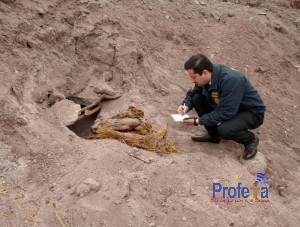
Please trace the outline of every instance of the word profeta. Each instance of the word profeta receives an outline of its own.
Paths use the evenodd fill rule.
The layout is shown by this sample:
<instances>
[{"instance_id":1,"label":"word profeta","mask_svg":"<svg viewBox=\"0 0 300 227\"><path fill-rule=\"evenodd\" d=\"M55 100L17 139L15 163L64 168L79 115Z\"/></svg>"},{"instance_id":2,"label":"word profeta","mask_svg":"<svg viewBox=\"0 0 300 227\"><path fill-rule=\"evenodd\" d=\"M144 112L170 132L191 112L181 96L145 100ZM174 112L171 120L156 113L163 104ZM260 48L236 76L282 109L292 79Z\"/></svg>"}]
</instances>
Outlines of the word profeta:
<instances>
[{"instance_id":1,"label":"word profeta","mask_svg":"<svg viewBox=\"0 0 300 227\"><path fill-rule=\"evenodd\" d=\"M234 176L234 179L237 180L236 186L224 186L230 182L227 178L215 178L212 187L212 195L211 202L221 202L226 201L231 202L233 201L229 199L234 199L235 202L247 201L251 201L258 202L256 201L265 202L269 202L269 183L268 178L265 174L261 173L257 173L256 177L252 186L251 187L243 186L242 182L240 182L240 176L238 175Z\"/></svg>"},{"instance_id":2,"label":"word profeta","mask_svg":"<svg viewBox=\"0 0 300 227\"><path fill-rule=\"evenodd\" d=\"M267 187L258 187L256 183L255 182L251 188L244 186L243 187L241 182L238 182L237 186L236 187L232 187L222 186L222 184L218 182L214 182L213 185L212 197L215 198L231 198L231 199L235 198L242 199L246 199L250 197L250 196L254 198L255 199L261 198L266 200L269 196L269 188Z\"/></svg>"}]
</instances>

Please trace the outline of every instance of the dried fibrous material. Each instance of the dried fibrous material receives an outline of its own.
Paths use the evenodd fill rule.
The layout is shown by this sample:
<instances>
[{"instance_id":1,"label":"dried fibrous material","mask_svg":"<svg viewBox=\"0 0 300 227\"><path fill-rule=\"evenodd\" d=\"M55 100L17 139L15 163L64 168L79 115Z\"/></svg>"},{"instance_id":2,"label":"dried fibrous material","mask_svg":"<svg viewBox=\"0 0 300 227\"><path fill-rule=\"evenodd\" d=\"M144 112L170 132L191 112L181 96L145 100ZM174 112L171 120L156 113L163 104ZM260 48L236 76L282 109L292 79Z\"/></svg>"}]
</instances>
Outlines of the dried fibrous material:
<instances>
[{"instance_id":1,"label":"dried fibrous material","mask_svg":"<svg viewBox=\"0 0 300 227\"><path fill-rule=\"evenodd\" d=\"M136 118L140 119L144 117L144 112L142 110L135 108L137 107L131 106L126 110L124 111L120 111L115 114L116 115L111 118Z\"/></svg>"},{"instance_id":2,"label":"dried fibrous material","mask_svg":"<svg viewBox=\"0 0 300 227\"><path fill-rule=\"evenodd\" d=\"M145 149L151 151L158 153L171 153L178 152L178 148L174 145L173 141L166 139L167 129L168 131L168 125L166 125L160 129L156 131L153 130L153 131L147 134L143 135L132 133L127 132L127 133L117 131L104 125L103 125L98 128L97 133L97 138L102 139L116 139L129 145L132 146Z\"/></svg>"},{"instance_id":3,"label":"dried fibrous material","mask_svg":"<svg viewBox=\"0 0 300 227\"><path fill-rule=\"evenodd\" d=\"M153 130L152 125L149 123L142 123L142 124L136 127L135 130L136 131L140 132L138 133L144 135L145 135L152 132L155 132L155 130Z\"/></svg>"},{"instance_id":4,"label":"dried fibrous material","mask_svg":"<svg viewBox=\"0 0 300 227\"><path fill-rule=\"evenodd\" d=\"M143 121L144 112L143 111L132 106L130 106L127 110L118 112L113 116L103 121L96 131L97 138L102 139L115 139L125 143L131 146L141 148L158 153L171 153L178 152L179 149L175 146L174 142L166 138L168 128L168 124L157 130L153 129L152 124Z\"/></svg>"}]
</instances>

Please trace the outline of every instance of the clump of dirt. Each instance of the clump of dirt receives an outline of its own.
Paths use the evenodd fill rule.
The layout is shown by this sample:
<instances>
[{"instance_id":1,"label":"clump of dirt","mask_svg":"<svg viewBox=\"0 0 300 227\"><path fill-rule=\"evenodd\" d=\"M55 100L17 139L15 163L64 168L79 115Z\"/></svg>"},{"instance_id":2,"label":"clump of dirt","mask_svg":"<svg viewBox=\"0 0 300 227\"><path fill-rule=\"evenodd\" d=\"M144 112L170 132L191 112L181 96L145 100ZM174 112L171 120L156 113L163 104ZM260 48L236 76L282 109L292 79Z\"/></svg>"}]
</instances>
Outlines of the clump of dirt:
<instances>
[{"instance_id":1,"label":"clump of dirt","mask_svg":"<svg viewBox=\"0 0 300 227\"><path fill-rule=\"evenodd\" d=\"M298 0L291 0L291 5L296 8L300 9L300 1Z\"/></svg>"}]
</instances>

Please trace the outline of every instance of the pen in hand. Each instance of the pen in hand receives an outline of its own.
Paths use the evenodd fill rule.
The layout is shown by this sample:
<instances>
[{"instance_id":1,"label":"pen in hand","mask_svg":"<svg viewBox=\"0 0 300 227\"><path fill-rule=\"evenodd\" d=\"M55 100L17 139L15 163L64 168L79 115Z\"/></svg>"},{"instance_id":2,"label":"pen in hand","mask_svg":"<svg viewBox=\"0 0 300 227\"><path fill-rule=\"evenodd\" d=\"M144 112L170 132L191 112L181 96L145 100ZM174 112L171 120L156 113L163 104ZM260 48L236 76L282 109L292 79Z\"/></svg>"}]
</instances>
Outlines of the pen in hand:
<instances>
[{"instance_id":1,"label":"pen in hand","mask_svg":"<svg viewBox=\"0 0 300 227\"><path fill-rule=\"evenodd\" d=\"M185 113L185 108L186 106L184 102L183 107L183 111L181 115L184 115Z\"/></svg>"}]
</instances>

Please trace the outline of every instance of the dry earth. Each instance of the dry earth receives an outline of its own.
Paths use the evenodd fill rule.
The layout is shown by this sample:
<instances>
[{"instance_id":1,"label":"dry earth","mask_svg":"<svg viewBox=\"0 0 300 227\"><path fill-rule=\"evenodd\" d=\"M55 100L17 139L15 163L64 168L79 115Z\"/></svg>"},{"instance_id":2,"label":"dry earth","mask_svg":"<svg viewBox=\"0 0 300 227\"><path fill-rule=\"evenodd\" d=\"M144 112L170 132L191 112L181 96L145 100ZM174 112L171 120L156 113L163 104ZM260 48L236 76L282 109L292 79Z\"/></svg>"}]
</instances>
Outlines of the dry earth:
<instances>
[{"instance_id":1,"label":"dry earth","mask_svg":"<svg viewBox=\"0 0 300 227\"><path fill-rule=\"evenodd\" d=\"M72 0L39 1L35 0L0 0L0 139L0 226L59 226L63 223L68 226L299 226L300 190L299 100L300 96L300 9L299 1L277 0L239 0L235 1L199 0ZM175 112L190 84L182 65L194 53L204 53L216 63L226 64L245 73L259 91L267 106L265 124L256 131L260 138L259 155L266 157L267 167L266 173L270 181L270 203L217 204L210 201L213 178L222 177L229 178L232 185L237 183L232 177L239 174L244 185L250 185L255 177L249 166L241 164L238 159L243 147L230 141L223 141L219 145L211 144L198 145L190 140L190 135L204 131L202 127L186 127L173 123L169 115ZM82 133L81 138L63 124L62 119L71 120L68 110L81 107L68 100L75 101L83 106L97 98L97 93L122 94L119 100L105 102L100 115L105 116L112 111L121 110L133 105L143 109L148 120L157 127L170 123L169 136L174 139L181 148L181 153L161 156L111 140L89 140L82 138L84 129L77 129Z\"/></svg>"}]
</instances>

